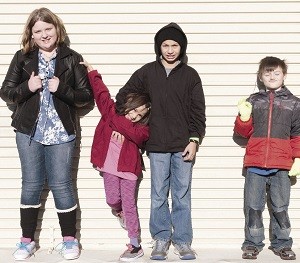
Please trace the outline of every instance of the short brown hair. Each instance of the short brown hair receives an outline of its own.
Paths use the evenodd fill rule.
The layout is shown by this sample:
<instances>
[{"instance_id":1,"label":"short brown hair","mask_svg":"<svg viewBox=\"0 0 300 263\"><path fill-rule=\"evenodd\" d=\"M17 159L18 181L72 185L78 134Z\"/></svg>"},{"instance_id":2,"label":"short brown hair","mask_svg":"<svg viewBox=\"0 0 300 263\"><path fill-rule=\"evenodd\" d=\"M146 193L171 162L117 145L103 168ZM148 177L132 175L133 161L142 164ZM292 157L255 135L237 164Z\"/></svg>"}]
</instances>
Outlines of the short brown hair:
<instances>
[{"instance_id":1,"label":"short brown hair","mask_svg":"<svg viewBox=\"0 0 300 263\"><path fill-rule=\"evenodd\" d=\"M263 73L266 71L268 72L273 71L278 67L280 67L282 70L284 75L288 74L287 73L287 63L286 65L285 60L282 60L276 57L271 56L267 56L260 61L259 68L257 73L259 78L261 79Z\"/></svg>"}]
</instances>

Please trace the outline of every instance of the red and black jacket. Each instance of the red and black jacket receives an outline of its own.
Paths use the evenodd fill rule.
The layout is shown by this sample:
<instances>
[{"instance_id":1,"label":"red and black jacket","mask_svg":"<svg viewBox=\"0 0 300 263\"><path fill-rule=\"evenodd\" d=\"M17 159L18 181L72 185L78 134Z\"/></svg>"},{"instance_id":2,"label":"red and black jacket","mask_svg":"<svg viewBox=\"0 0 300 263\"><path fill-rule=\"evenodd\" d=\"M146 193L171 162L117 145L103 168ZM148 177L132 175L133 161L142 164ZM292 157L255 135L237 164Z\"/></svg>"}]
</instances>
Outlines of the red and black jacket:
<instances>
[{"instance_id":1,"label":"red and black jacket","mask_svg":"<svg viewBox=\"0 0 300 263\"><path fill-rule=\"evenodd\" d=\"M273 92L262 90L257 93L253 94L247 99L252 105L252 114L250 120L246 122L241 121L239 116L236 117L234 129L235 133L249 139L247 144L246 151L244 158L244 167L278 168L279 169L290 170L293 163L293 158L300 158L300 99L294 96L284 85L280 90Z\"/></svg>"}]
</instances>

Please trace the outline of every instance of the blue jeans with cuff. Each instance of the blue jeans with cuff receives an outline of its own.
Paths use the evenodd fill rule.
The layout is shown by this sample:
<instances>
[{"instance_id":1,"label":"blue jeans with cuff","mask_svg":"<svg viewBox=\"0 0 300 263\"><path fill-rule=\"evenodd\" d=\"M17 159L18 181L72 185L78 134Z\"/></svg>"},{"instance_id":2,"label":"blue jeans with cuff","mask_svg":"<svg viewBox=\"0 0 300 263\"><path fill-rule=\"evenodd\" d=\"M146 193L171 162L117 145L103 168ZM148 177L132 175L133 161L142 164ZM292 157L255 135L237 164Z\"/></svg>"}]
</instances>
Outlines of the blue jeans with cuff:
<instances>
[{"instance_id":1,"label":"blue jeans with cuff","mask_svg":"<svg viewBox=\"0 0 300 263\"><path fill-rule=\"evenodd\" d=\"M75 140L67 143L52 145L44 145L35 141L29 141L29 137L27 135L17 132L16 135L16 141L21 163L22 177L21 207L36 207L40 206L41 196L46 180L54 198L56 208L58 212L67 212L76 209L76 200L75 200L71 174L73 155L75 144Z\"/></svg>"}]
</instances>

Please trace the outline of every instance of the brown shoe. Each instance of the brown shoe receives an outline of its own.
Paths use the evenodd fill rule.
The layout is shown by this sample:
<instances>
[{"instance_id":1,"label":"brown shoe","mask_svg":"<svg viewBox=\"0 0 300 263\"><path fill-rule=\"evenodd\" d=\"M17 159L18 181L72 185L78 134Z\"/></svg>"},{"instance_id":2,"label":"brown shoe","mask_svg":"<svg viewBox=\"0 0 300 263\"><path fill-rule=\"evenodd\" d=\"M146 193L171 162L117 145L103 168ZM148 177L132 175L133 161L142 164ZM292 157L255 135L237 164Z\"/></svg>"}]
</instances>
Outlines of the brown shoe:
<instances>
[{"instance_id":1,"label":"brown shoe","mask_svg":"<svg viewBox=\"0 0 300 263\"><path fill-rule=\"evenodd\" d=\"M277 251L273 250L275 249L271 247L269 247L270 251L271 249L275 255L280 256L281 259L284 260L296 260L296 255L292 250L291 248L282 248L281 250Z\"/></svg>"},{"instance_id":2,"label":"brown shoe","mask_svg":"<svg viewBox=\"0 0 300 263\"><path fill-rule=\"evenodd\" d=\"M247 246L247 247L243 249L243 251L242 258L245 259L257 259L257 256L259 253L258 249L254 246Z\"/></svg>"}]
</instances>

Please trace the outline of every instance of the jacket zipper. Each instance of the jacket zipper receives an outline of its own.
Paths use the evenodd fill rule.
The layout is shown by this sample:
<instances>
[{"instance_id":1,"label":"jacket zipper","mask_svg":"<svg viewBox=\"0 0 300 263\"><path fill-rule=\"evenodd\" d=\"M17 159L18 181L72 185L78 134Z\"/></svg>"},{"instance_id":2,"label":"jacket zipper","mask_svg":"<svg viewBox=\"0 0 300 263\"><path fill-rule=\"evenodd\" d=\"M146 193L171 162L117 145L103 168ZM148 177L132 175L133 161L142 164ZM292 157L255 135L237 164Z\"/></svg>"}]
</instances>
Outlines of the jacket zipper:
<instances>
[{"instance_id":1,"label":"jacket zipper","mask_svg":"<svg viewBox=\"0 0 300 263\"><path fill-rule=\"evenodd\" d=\"M271 131L272 117L273 108L274 96L274 92L270 92L269 99L270 99L269 112L268 124L267 141L267 145L265 159L265 167L267 167L267 162L269 154L270 144L270 135Z\"/></svg>"}]
</instances>

